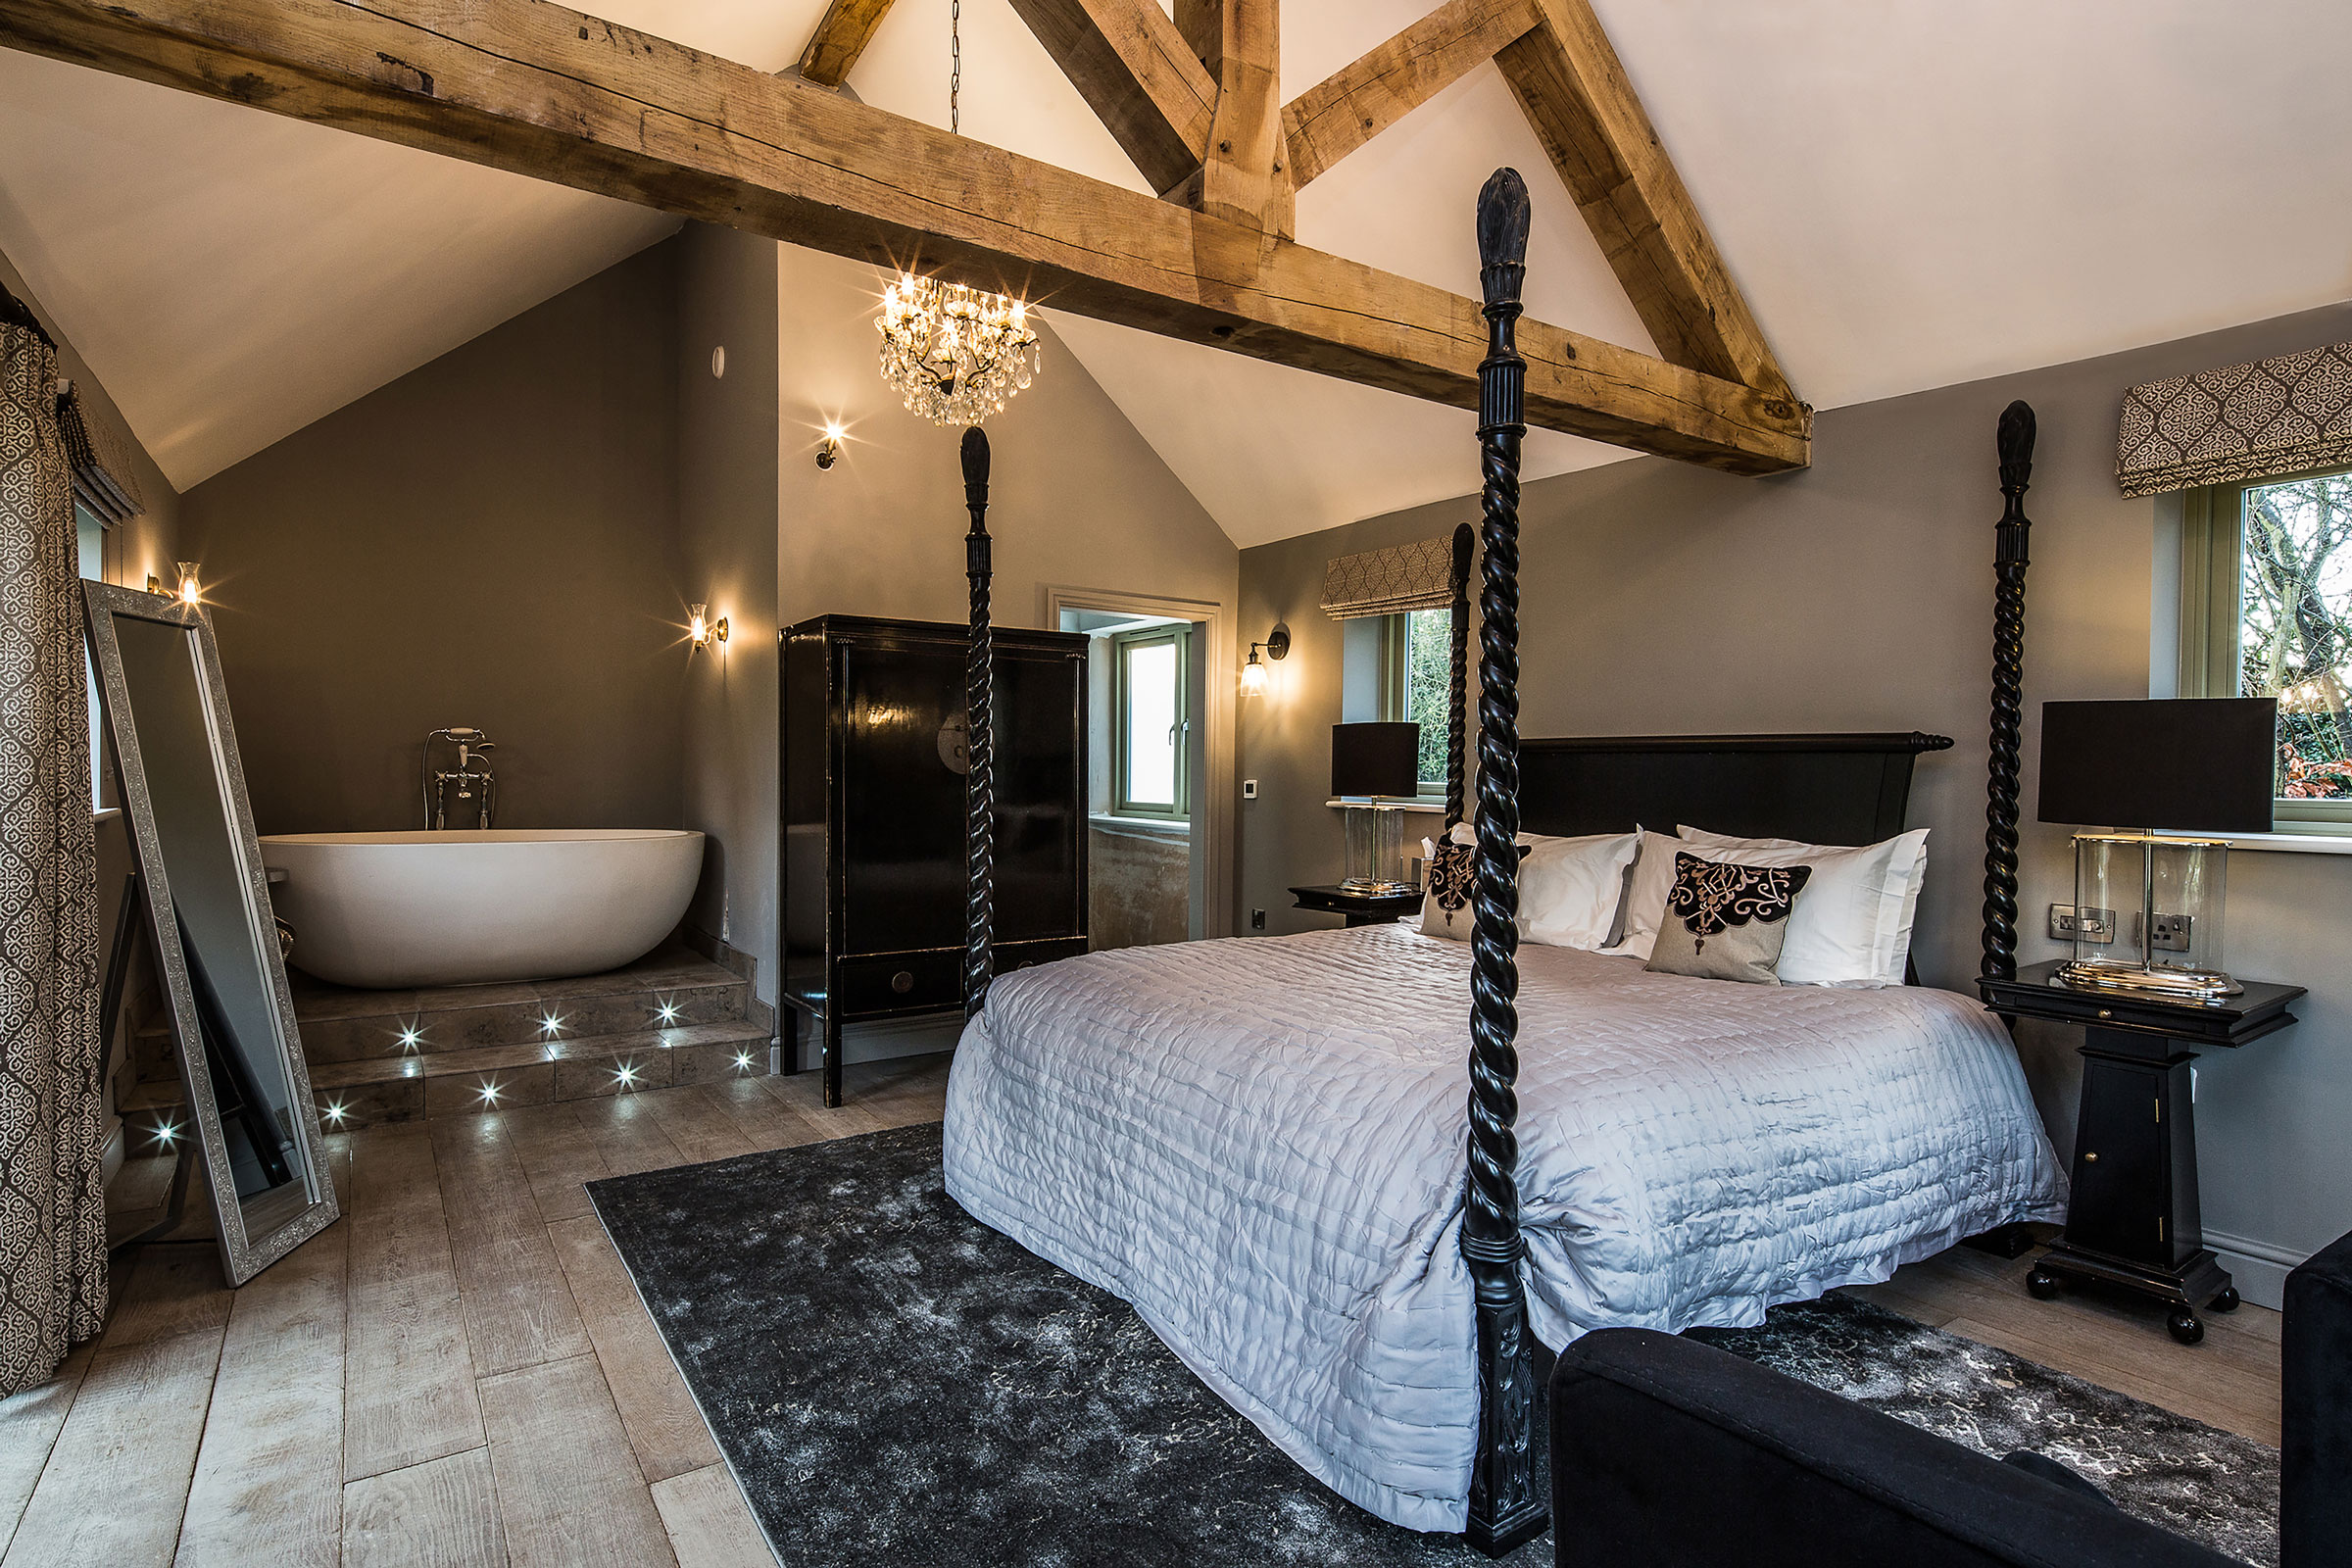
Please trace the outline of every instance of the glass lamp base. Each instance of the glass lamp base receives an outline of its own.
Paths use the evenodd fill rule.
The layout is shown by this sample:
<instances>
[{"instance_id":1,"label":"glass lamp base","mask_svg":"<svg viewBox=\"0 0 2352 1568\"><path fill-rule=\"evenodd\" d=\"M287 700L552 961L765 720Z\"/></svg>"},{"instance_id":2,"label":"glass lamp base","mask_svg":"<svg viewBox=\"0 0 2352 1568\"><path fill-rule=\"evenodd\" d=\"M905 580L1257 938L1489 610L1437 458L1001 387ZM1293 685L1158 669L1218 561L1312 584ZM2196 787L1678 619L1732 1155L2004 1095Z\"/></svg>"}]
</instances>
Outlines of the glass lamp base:
<instances>
[{"instance_id":1,"label":"glass lamp base","mask_svg":"<svg viewBox=\"0 0 2352 1568\"><path fill-rule=\"evenodd\" d=\"M2135 994L2158 1000L2182 1001L2210 1001L2243 994L2243 986L2226 974L2213 970L2075 961L2061 965L2056 977L2073 988Z\"/></svg>"},{"instance_id":2,"label":"glass lamp base","mask_svg":"<svg viewBox=\"0 0 2352 1568\"><path fill-rule=\"evenodd\" d=\"M1339 885L1347 892L1384 895L1393 894L1415 893L1422 890L1409 883L1359 877L1348 877Z\"/></svg>"}]
</instances>

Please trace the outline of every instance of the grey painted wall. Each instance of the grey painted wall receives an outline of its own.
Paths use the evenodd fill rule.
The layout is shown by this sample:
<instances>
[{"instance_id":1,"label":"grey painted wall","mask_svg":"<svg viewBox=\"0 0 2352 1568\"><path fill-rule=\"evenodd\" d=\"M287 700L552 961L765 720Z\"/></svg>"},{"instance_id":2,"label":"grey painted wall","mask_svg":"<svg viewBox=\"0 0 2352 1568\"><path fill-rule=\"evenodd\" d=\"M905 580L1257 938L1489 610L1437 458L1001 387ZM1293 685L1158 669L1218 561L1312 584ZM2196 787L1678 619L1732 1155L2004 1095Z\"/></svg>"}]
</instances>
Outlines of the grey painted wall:
<instances>
[{"instance_id":1,"label":"grey painted wall","mask_svg":"<svg viewBox=\"0 0 2352 1568\"><path fill-rule=\"evenodd\" d=\"M1935 830L1915 950L1927 983L1964 989L1976 970L1989 646L1995 418L2012 397L2030 400L2039 416L2029 606L2028 700L2146 696L2159 585L2157 504L2120 499L2111 473L2121 392L2148 379L2352 338L2352 305L2118 355L1820 415L1811 468L1767 480L1737 479L1658 460L1634 461L1529 484L1523 502L1523 731L1526 735L1921 728L1956 737L1955 751L1922 760L1911 820ZM2279 1261L2303 1256L2352 1226L2351 983L2343 959L2352 932L2352 857L2239 853L2230 866L2229 944L2233 968L2313 988L2297 1027L2238 1054L2210 1053L2200 1064L2200 1140L2209 1239L2232 1250L2250 1298L2275 1298ZM1239 771L1262 781L1259 799L1242 804L1240 905L1267 909L1270 931L1326 923L1288 910L1287 884L1332 878L1341 868L1341 826L1326 800L1329 725L1341 716L1342 629L1316 610L1323 562L1336 555L1445 532L1477 513L1471 496L1243 553L1243 634L1287 620L1296 640L1266 698L1244 702ZM2048 904L2071 896L2069 830L2028 823L2025 835L2025 959L2058 956L2040 932ZM2060 1149L2070 1151L2077 1073L2071 1036L2032 1029L2021 1046ZM1464 485L1475 485L1475 453L1463 451ZM2030 721L2026 777L2037 764Z\"/></svg>"},{"instance_id":2,"label":"grey painted wall","mask_svg":"<svg viewBox=\"0 0 2352 1568\"><path fill-rule=\"evenodd\" d=\"M433 727L473 723L491 733L501 826L670 826L679 823L689 661L681 642L685 589L678 572L674 248L663 244L620 264L214 476L185 497L181 533L201 558L261 832L416 827L419 747Z\"/></svg>"},{"instance_id":3,"label":"grey painted wall","mask_svg":"<svg viewBox=\"0 0 2352 1568\"><path fill-rule=\"evenodd\" d=\"M731 620L727 644L695 657L687 685L683 777L686 822L708 834L705 877L688 919L760 958L759 993L772 1004L775 996L777 679L776 569L778 436L777 246L769 240L691 222L673 243L679 250L677 370L679 434L678 512L681 573L691 596ZM726 354L724 377L712 375L712 350Z\"/></svg>"},{"instance_id":4,"label":"grey painted wall","mask_svg":"<svg viewBox=\"0 0 2352 1568\"><path fill-rule=\"evenodd\" d=\"M777 895L775 859L777 756L774 647L778 626L826 612L962 621L968 612L961 539L966 525L956 431L912 416L876 374L873 313L879 287L870 267L689 225L686 235L679 384L690 428L684 437L681 517L694 591L733 620L728 654L693 672L686 769L692 820L719 841L697 912L706 923L723 896L736 946L760 957L760 995L773 1001ZM995 542L994 614L1005 626L1043 627L1050 586L1169 595L1233 607L1238 595L1238 551L1079 365L1048 336L1044 374L987 425L995 464L990 523ZM850 436L835 466L820 471L813 461L827 421L842 423ZM724 341L729 355L724 381L709 377L710 349ZM771 398L764 450L756 438L757 407ZM752 492L760 475L774 480L765 506ZM763 330L776 348L762 357L752 343ZM762 580L752 556L771 550Z\"/></svg>"}]
</instances>

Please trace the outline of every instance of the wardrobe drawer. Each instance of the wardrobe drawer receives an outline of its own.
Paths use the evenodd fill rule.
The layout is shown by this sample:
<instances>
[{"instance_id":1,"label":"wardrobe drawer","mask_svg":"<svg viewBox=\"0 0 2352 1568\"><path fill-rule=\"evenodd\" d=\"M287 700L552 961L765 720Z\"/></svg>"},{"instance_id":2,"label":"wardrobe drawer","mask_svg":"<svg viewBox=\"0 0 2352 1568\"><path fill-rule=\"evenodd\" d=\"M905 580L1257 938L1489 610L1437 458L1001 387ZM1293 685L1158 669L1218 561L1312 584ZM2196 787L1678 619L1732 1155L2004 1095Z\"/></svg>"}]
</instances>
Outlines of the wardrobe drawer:
<instances>
[{"instance_id":1,"label":"wardrobe drawer","mask_svg":"<svg viewBox=\"0 0 2352 1568\"><path fill-rule=\"evenodd\" d=\"M961 999L961 954L957 951L934 951L840 959L836 966L836 1003L843 1017L957 1005Z\"/></svg>"}]
</instances>

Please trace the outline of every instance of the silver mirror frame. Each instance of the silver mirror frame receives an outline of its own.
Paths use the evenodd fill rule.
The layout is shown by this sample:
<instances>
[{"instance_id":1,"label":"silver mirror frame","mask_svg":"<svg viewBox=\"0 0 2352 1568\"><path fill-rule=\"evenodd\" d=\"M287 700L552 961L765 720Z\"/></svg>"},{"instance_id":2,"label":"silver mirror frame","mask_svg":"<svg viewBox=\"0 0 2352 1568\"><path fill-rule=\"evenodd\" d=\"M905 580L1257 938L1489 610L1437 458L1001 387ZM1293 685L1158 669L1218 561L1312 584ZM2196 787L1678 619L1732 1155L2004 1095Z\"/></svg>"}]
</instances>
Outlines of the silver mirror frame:
<instances>
[{"instance_id":1,"label":"silver mirror frame","mask_svg":"<svg viewBox=\"0 0 2352 1568\"><path fill-rule=\"evenodd\" d=\"M213 629L203 610L170 598L85 579L86 630L115 762L116 777L148 912L148 927L167 996L181 1081L208 1176L223 1272L230 1286L240 1286L334 1221L339 1210L287 981ZM272 997L288 1090L296 1111L294 1133L314 1199L290 1220L258 1238L247 1236L200 1032L193 990L180 939L144 765L140 755L113 618L119 615L165 623L194 633L209 733L245 886L245 905Z\"/></svg>"}]
</instances>

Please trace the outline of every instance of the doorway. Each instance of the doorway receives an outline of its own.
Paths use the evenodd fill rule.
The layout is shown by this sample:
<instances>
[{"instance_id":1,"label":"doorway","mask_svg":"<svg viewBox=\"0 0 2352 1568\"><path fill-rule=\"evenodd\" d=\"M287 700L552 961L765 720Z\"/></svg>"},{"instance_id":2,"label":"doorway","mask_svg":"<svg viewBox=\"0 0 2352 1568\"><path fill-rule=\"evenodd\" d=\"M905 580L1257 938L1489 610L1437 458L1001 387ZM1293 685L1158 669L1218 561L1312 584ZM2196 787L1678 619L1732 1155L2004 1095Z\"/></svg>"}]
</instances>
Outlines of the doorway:
<instances>
[{"instance_id":1,"label":"doorway","mask_svg":"<svg viewBox=\"0 0 2352 1568\"><path fill-rule=\"evenodd\" d=\"M1088 636L1089 817L1088 881L1090 944L1095 951L1178 942L1205 936L1205 829L1210 799L1207 738L1209 623L1152 609L1063 605L1057 609L1057 628Z\"/></svg>"}]
</instances>

